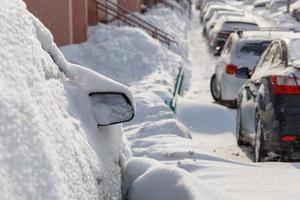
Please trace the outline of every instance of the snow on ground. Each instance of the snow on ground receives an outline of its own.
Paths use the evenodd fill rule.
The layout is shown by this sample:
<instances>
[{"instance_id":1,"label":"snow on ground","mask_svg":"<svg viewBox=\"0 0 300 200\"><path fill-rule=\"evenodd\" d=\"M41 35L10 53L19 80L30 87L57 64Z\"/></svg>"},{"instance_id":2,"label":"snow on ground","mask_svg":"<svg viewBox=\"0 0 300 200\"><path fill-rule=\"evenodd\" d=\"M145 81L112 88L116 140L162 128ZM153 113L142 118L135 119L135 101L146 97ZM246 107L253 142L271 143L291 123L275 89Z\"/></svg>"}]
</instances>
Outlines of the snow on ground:
<instances>
[{"instance_id":1,"label":"snow on ground","mask_svg":"<svg viewBox=\"0 0 300 200\"><path fill-rule=\"evenodd\" d=\"M263 163L257 164L252 162L251 148L246 148L242 149L238 148L235 142L235 111L213 103L209 91L209 82L208 78L213 74L213 70L208 68L207 65L214 62L212 57L202 50L208 47L201 36L191 37L199 34L202 28L197 19L197 13L196 11L192 25L192 29L189 36L190 54L191 65L188 65L188 69L192 74L190 83L202 82L202 87L196 87L192 85L184 97L180 99L177 111L177 116L187 127L191 129L191 135L196 148L193 151L195 155L199 152L210 154L210 159L205 159L197 156L183 159L179 161L169 161L168 164L172 165L176 165L188 171L200 179L208 185L213 185L217 188L222 188L223 190L240 199L276 200L283 199L296 200L299 196L299 163ZM261 22L264 26L268 19ZM202 67L207 70L202 69L200 74L199 72ZM202 53L200 57L198 52Z\"/></svg>"}]
</instances>

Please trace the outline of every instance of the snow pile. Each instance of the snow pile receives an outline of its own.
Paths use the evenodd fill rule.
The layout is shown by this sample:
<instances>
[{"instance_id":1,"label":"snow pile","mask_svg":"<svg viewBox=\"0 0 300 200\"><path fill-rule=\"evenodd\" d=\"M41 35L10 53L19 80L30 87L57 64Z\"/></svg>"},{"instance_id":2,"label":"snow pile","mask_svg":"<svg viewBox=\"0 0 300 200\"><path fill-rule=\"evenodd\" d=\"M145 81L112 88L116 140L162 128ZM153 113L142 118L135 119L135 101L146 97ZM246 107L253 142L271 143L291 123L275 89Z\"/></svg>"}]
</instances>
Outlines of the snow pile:
<instances>
[{"instance_id":1,"label":"snow pile","mask_svg":"<svg viewBox=\"0 0 300 200\"><path fill-rule=\"evenodd\" d=\"M87 103L89 99L86 92L81 85L70 81L59 70L54 56L61 55L52 40L51 36L47 35L48 31L37 22L26 9L22 0L2 0L0 3L1 23L0 36L1 46L0 53L1 63L0 86L1 90L0 99L0 177L0 187L1 199L21 199L25 200L38 199L117 199L121 198L121 170L118 163L121 156L125 162L130 153L126 148L120 125L98 129L95 121L91 116L91 109ZM60 57L60 64L64 62L65 67L70 69L76 67L68 64ZM77 65L77 72L82 68ZM55 54L50 56L48 50ZM45 50L44 47L52 47Z\"/></svg>"},{"instance_id":2,"label":"snow pile","mask_svg":"<svg viewBox=\"0 0 300 200\"><path fill-rule=\"evenodd\" d=\"M173 44L171 48L173 51L180 55L184 58L187 59L187 49L186 36L189 26L189 22L187 13L179 11L176 9L172 10L169 8L167 8L163 5L159 5L158 8L152 9L147 12L146 15L142 15L137 13L135 14L137 15L146 21L152 24L174 37L177 42L178 42L178 46L177 46Z\"/></svg>"},{"instance_id":3,"label":"snow pile","mask_svg":"<svg viewBox=\"0 0 300 200\"><path fill-rule=\"evenodd\" d=\"M205 186L200 183L197 179L187 172L181 169L167 166L151 159L143 158L134 158L130 159L126 166L125 171L125 178L127 181L129 189L128 196L128 200L155 200L159 199L164 200L211 200L218 199L216 193L209 193Z\"/></svg>"},{"instance_id":4,"label":"snow pile","mask_svg":"<svg viewBox=\"0 0 300 200\"><path fill-rule=\"evenodd\" d=\"M64 54L69 61L88 67L115 80L130 86L136 91L153 91L159 93L166 98L170 99L171 91L173 88L176 75L183 60L180 56L174 53L165 47L158 41L154 39L146 33L138 28L122 27L117 27L105 25L99 25L94 27L90 28L89 37L88 41L85 43L63 47L61 49Z\"/></svg>"}]
</instances>

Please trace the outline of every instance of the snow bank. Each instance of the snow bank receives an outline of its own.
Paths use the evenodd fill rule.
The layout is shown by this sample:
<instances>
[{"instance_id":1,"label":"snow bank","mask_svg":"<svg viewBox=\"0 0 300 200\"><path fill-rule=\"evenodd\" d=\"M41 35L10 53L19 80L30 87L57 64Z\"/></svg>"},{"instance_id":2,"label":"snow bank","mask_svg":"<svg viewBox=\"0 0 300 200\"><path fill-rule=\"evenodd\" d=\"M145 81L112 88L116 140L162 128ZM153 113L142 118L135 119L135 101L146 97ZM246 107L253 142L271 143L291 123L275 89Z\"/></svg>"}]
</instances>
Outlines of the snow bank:
<instances>
[{"instance_id":1,"label":"snow bank","mask_svg":"<svg viewBox=\"0 0 300 200\"><path fill-rule=\"evenodd\" d=\"M128 195L128 200L158 200L156 199L165 200L209 200L220 199L214 194L209 192L206 188L207 187L198 182L200 181L187 172L181 169L168 166L162 164L156 161L151 159L141 158L135 158L128 161L125 170L126 178L130 180Z\"/></svg>"},{"instance_id":2,"label":"snow bank","mask_svg":"<svg viewBox=\"0 0 300 200\"><path fill-rule=\"evenodd\" d=\"M169 50L154 39L145 32L137 28L121 27L120 28L106 25L98 25L89 29L89 38L87 42L82 44L63 47L61 49L64 54L69 61L85 66L124 84L131 85L141 80L154 73L160 77L159 73L168 72L169 76L168 80L170 85L173 85L172 75L175 75L177 69L182 60L182 58Z\"/></svg>"},{"instance_id":3,"label":"snow bank","mask_svg":"<svg viewBox=\"0 0 300 200\"><path fill-rule=\"evenodd\" d=\"M61 55L49 35L43 34L48 32L41 24L37 25L31 14L26 10L23 1L17 0L1 0L0 5L0 37L1 47L0 52L1 64L0 85L1 91L0 100L0 189L1 199L20 199L24 200L41 199L49 200L76 199L121 199L121 169L119 165L120 158L125 162L131 154L126 146L125 139L122 133L120 125L98 129L91 116L91 109L88 105L87 93L81 86L65 77L58 68L57 64L49 54L48 49L43 47L50 45L53 55Z\"/></svg>"},{"instance_id":4,"label":"snow bank","mask_svg":"<svg viewBox=\"0 0 300 200\"><path fill-rule=\"evenodd\" d=\"M162 30L167 33L173 36L178 43L178 46L177 46L173 44L171 48L174 52L180 55L184 58L187 59L187 49L188 49L186 40L187 38L187 32L189 28L189 21L187 12L183 12L176 10L172 10L168 8L163 5L159 5L157 8L151 9L144 15L137 13L135 14L137 15L146 21L154 25ZM174 2L176 5L180 7L176 2Z\"/></svg>"},{"instance_id":5,"label":"snow bank","mask_svg":"<svg viewBox=\"0 0 300 200\"><path fill-rule=\"evenodd\" d=\"M176 135L180 137L191 138L189 129L188 129L181 123L175 118L175 116L168 106L164 103L160 97L152 93L143 92L145 93L140 93L135 95L136 109L137 110L136 114L135 119L128 123L126 123L124 128L129 139L134 138L134 139L157 135L167 134L171 134Z\"/></svg>"}]
</instances>

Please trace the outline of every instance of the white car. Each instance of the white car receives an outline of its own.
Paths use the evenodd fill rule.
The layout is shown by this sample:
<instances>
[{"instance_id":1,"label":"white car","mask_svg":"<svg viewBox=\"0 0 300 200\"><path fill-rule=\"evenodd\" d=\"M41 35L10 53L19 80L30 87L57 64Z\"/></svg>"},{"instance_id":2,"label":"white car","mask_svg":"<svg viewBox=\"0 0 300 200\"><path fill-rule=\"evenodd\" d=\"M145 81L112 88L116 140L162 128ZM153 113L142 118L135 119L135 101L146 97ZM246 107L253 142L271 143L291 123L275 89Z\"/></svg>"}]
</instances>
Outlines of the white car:
<instances>
[{"instance_id":1,"label":"white car","mask_svg":"<svg viewBox=\"0 0 300 200\"><path fill-rule=\"evenodd\" d=\"M203 31L204 35L210 31L222 16L245 16L244 12L240 11L235 11L221 10L223 11L219 11L215 12L208 22L204 25Z\"/></svg>"},{"instance_id":2,"label":"white car","mask_svg":"<svg viewBox=\"0 0 300 200\"><path fill-rule=\"evenodd\" d=\"M199 16L201 23L203 20L204 16L211 7L220 6L226 6L226 4L224 2L220 1L221 2L215 1L209 1L205 4L204 5L200 12L200 16Z\"/></svg>"},{"instance_id":3,"label":"white car","mask_svg":"<svg viewBox=\"0 0 300 200\"><path fill-rule=\"evenodd\" d=\"M287 0L271 0L266 4L266 8L272 13L279 11L279 9L285 6L286 8L287 4Z\"/></svg>"},{"instance_id":4,"label":"white car","mask_svg":"<svg viewBox=\"0 0 300 200\"><path fill-rule=\"evenodd\" d=\"M251 71L254 67L256 63L268 45L271 41L292 31L240 31L232 34L228 39L220 58L217 63L215 68L215 72L211 79L211 92L212 96L216 102L224 103L230 106L234 106L237 98L239 90L246 81L247 80L235 77L235 73L239 68L246 67Z\"/></svg>"},{"instance_id":5,"label":"white car","mask_svg":"<svg viewBox=\"0 0 300 200\"><path fill-rule=\"evenodd\" d=\"M41 199L45 200L82 199L88 200L97 199L122 199L121 185L122 185L121 171L131 154L120 123L130 120L134 115L134 103L132 94L127 87L84 67L67 62L54 42L51 34L36 17L27 11L25 2L17 0L0 0L0 7L1 16L0 21L1 26L0 33L1 48L0 55L1 60L0 65L0 86L1 90L0 99L0 122L1 126L0 143L1 155L0 170L1 174L0 189L1 199Z\"/></svg>"},{"instance_id":6,"label":"white car","mask_svg":"<svg viewBox=\"0 0 300 200\"><path fill-rule=\"evenodd\" d=\"M243 17L235 16L224 16L215 24L214 28L210 31L208 35L209 45L214 49L219 52L222 50L230 34L238 30L259 30L258 23L257 25L256 21L251 18L242 16Z\"/></svg>"},{"instance_id":7,"label":"white car","mask_svg":"<svg viewBox=\"0 0 300 200\"><path fill-rule=\"evenodd\" d=\"M224 5L211 5L213 6L209 6L209 7L205 13L204 13L202 21L203 21L204 27L207 22L208 22L215 12L220 11L236 11L238 10L230 6Z\"/></svg>"}]
</instances>

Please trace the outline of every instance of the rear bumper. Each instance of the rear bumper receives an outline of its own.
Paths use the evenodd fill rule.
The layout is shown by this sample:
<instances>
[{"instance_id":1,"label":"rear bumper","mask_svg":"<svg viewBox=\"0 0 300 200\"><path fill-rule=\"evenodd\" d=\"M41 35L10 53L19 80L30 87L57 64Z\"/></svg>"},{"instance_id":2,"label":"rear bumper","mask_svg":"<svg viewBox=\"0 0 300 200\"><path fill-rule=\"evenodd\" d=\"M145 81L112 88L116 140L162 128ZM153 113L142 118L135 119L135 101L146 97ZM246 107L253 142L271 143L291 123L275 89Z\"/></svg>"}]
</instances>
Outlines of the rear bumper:
<instances>
[{"instance_id":1,"label":"rear bumper","mask_svg":"<svg viewBox=\"0 0 300 200\"><path fill-rule=\"evenodd\" d=\"M274 95L269 100L273 103L268 105L266 111L262 111L261 116L264 120L264 125L265 149L269 152L273 152L279 154L285 154L292 155L298 152L299 156L300 148L300 95ZM292 135L297 137L297 141L287 142L281 141L281 137L285 135ZM266 102L267 104L270 102Z\"/></svg>"}]
</instances>

